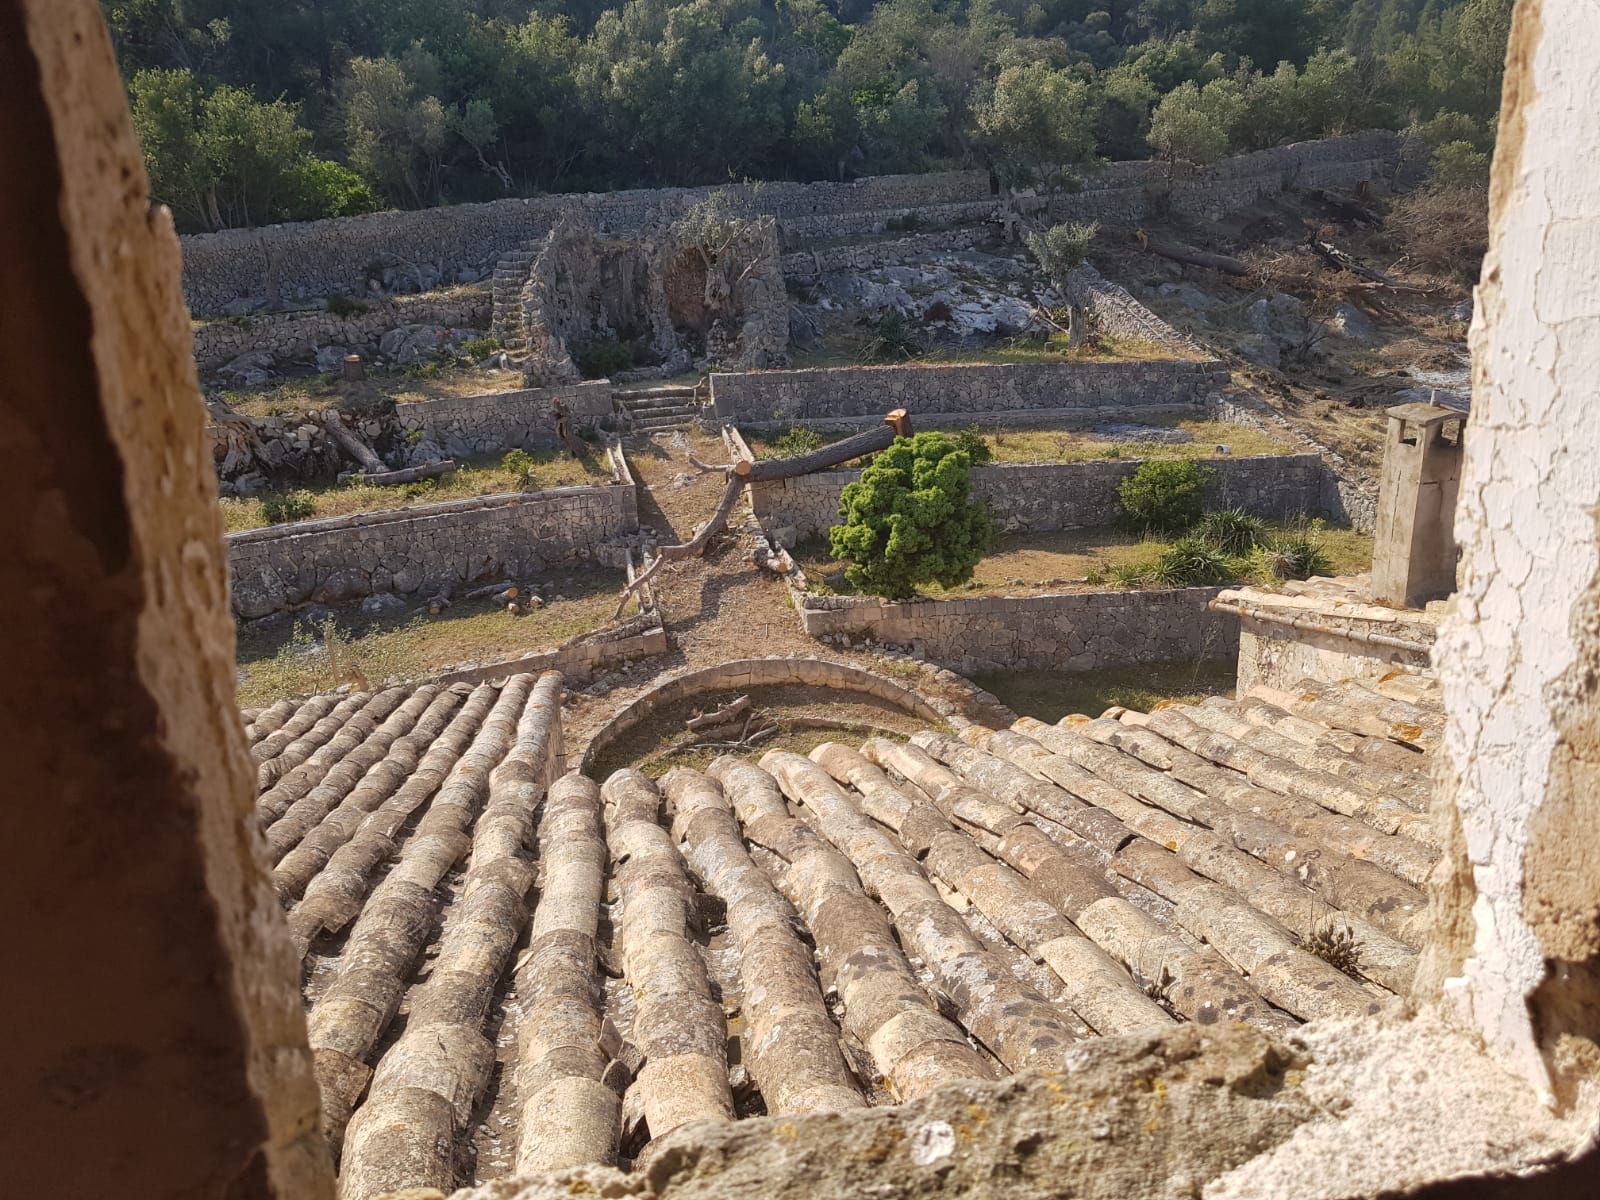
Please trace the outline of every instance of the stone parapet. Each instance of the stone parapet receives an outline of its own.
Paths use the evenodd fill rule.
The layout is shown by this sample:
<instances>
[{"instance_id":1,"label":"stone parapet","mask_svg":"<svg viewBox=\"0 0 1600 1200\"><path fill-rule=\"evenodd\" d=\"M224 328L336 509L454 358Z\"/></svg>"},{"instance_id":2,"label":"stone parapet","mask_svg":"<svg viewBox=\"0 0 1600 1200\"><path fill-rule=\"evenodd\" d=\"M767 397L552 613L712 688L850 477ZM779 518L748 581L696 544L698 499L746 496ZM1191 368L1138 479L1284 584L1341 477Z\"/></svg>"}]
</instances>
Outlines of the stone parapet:
<instances>
[{"instance_id":1,"label":"stone parapet","mask_svg":"<svg viewBox=\"0 0 1600 1200\"><path fill-rule=\"evenodd\" d=\"M806 595L796 598L803 628L812 637L844 636L909 647L917 656L962 672L1010 669L1037 669L1073 672L1156 661L1231 658L1238 648L1238 630L1233 618L1207 608L1221 589L1196 587L1154 591L1107 591L896 602L870 598Z\"/></svg>"}]
</instances>

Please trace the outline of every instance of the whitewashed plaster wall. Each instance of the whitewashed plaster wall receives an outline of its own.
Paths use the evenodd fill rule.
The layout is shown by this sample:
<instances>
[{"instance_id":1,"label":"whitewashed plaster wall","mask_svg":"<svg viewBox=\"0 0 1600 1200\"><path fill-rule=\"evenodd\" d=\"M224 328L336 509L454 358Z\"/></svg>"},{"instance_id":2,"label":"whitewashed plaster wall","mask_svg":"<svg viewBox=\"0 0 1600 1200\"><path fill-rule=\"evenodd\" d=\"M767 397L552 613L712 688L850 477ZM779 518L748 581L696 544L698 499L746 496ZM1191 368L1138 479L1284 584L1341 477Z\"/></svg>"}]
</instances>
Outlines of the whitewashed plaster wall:
<instances>
[{"instance_id":1,"label":"whitewashed plaster wall","mask_svg":"<svg viewBox=\"0 0 1600 1200\"><path fill-rule=\"evenodd\" d=\"M1443 983L1496 1056L1542 1090L1551 1086L1529 1002L1555 953L1530 922L1524 894L1527 860L1538 830L1536 813L1553 784L1552 765L1571 722L1566 684L1595 650L1579 616L1597 576L1596 512L1600 499L1600 78L1600 30L1592 0L1519 0L1510 50L1491 198L1491 243L1478 290L1473 330L1474 392L1456 529L1463 552L1456 612L1445 622L1435 653L1450 716L1445 750L1459 785L1457 804L1475 888L1473 944L1459 974Z\"/></svg>"}]
</instances>

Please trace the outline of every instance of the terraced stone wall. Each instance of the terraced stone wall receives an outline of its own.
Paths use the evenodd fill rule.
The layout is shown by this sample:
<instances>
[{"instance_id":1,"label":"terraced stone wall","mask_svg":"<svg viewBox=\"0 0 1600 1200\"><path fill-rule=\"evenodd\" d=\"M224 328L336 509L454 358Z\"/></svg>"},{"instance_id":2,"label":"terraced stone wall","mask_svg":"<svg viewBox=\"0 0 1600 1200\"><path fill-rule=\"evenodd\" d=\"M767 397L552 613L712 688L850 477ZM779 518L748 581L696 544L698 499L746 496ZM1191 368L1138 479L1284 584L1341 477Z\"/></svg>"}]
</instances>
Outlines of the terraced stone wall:
<instances>
[{"instance_id":1,"label":"terraced stone wall","mask_svg":"<svg viewBox=\"0 0 1600 1200\"><path fill-rule=\"evenodd\" d=\"M184 294L193 312L213 315L243 301L272 307L335 293L362 294L384 268L403 265L427 287L485 277L499 257L548 232L564 212L578 209L609 230L623 233L671 216L706 196L710 188L643 190L516 199L409 212L393 212L184 237ZM1186 171L1151 162L1114 163L1088 176L1083 190L1058 202L1058 215L1124 222L1143 218L1154 196L1178 214L1221 215L1293 186L1350 186L1388 173L1399 158L1400 138L1391 132L1377 131L1277 148ZM763 183L747 193L754 210L778 218L789 238L851 237L880 231L889 218L914 213L930 223L959 223L984 219L995 203L986 171L872 177L848 183Z\"/></svg>"},{"instance_id":2,"label":"terraced stone wall","mask_svg":"<svg viewBox=\"0 0 1600 1200\"><path fill-rule=\"evenodd\" d=\"M905 408L913 417L934 415L949 420L976 419L997 414L1039 414L1041 418L1093 417L1199 409L1211 392L1227 383L1227 370L1215 362L1165 361L904 365L719 373L710 376L710 388L717 418L751 428L779 426L795 422L874 423L892 408Z\"/></svg>"},{"instance_id":3,"label":"terraced stone wall","mask_svg":"<svg viewBox=\"0 0 1600 1200\"><path fill-rule=\"evenodd\" d=\"M638 530L637 494L630 484L559 488L536 493L499 495L248 531L228 535L232 609L237 618L250 619L306 603L337 603L385 592L414 594L443 585L459 586L477 580L534 573L551 566L594 561L621 566L624 551L618 546L613 557L601 543Z\"/></svg>"},{"instance_id":4,"label":"terraced stone wall","mask_svg":"<svg viewBox=\"0 0 1600 1200\"><path fill-rule=\"evenodd\" d=\"M262 314L254 316L216 319L197 326L194 331L195 359L201 371L213 370L248 352L265 352L280 360L313 357L320 348L331 346L357 348L375 346L386 332L415 324L464 329L486 329L491 318L491 297L486 290L465 289L453 292L435 292L417 296L403 296L370 302L365 311L344 316L323 310Z\"/></svg>"},{"instance_id":5,"label":"terraced stone wall","mask_svg":"<svg viewBox=\"0 0 1600 1200\"><path fill-rule=\"evenodd\" d=\"M977 467L972 472L974 496L988 504L1001 531L1009 533L1034 533L1112 525L1120 515L1117 486L1137 469L1142 460L1121 460L1070 464L1013 464ZM1213 473L1206 489L1210 508L1240 507L1266 518L1317 512L1323 495L1324 465L1316 454L1211 459L1205 464ZM824 531L837 522L842 487L860 478L860 470L844 470L754 484L751 488L752 511L768 533L791 526L800 537Z\"/></svg>"},{"instance_id":6,"label":"terraced stone wall","mask_svg":"<svg viewBox=\"0 0 1600 1200\"><path fill-rule=\"evenodd\" d=\"M805 595L797 603L804 629L811 636L869 637L879 642L910 647L918 656L962 672L1008 669L1040 669L1076 672L1137 663L1187 659L1227 659L1238 653L1238 620L1230 614L1212 613L1207 606L1219 588L1187 588L1158 591L1075 592L1032 596L891 602L867 598Z\"/></svg>"},{"instance_id":7,"label":"terraced stone wall","mask_svg":"<svg viewBox=\"0 0 1600 1200\"><path fill-rule=\"evenodd\" d=\"M396 418L403 433L430 454L458 458L500 452L514 448L539 448L557 446L552 413L554 401L560 398L577 430L594 429L612 412L611 384L605 379L560 387L527 389L465 397L443 398L401 405L396 407Z\"/></svg>"}]
</instances>

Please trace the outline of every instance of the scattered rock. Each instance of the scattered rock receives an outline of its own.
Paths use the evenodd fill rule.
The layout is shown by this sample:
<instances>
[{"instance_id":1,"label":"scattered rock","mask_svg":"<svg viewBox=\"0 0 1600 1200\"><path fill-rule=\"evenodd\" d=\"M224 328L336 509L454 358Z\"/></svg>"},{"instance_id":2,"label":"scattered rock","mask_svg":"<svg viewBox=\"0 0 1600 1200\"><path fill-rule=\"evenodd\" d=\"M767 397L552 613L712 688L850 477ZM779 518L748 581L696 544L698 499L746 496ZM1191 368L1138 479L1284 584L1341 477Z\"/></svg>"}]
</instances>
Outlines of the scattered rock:
<instances>
[{"instance_id":1,"label":"scattered rock","mask_svg":"<svg viewBox=\"0 0 1600 1200\"><path fill-rule=\"evenodd\" d=\"M315 356L315 366L320 373L327 374L337 373L342 370L345 358L352 352L349 347L339 346L327 346L317 350Z\"/></svg>"},{"instance_id":2,"label":"scattered rock","mask_svg":"<svg viewBox=\"0 0 1600 1200\"><path fill-rule=\"evenodd\" d=\"M1329 330L1333 335L1360 342L1370 341L1375 332L1372 322L1360 309L1348 303L1339 303L1328 323Z\"/></svg>"},{"instance_id":3,"label":"scattered rock","mask_svg":"<svg viewBox=\"0 0 1600 1200\"><path fill-rule=\"evenodd\" d=\"M390 592L372 594L362 600L360 606L362 613L369 615L377 615L402 609L406 607L406 601Z\"/></svg>"},{"instance_id":4,"label":"scattered rock","mask_svg":"<svg viewBox=\"0 0 1600 1200\"><path fill-rule=\"evenodd\" d=\"M252 387L265 385L272 379L274 362L272 355L265 351L253 351L239 356L220 368L218 374L243 386Z\"/></svg>"}]
</instances>

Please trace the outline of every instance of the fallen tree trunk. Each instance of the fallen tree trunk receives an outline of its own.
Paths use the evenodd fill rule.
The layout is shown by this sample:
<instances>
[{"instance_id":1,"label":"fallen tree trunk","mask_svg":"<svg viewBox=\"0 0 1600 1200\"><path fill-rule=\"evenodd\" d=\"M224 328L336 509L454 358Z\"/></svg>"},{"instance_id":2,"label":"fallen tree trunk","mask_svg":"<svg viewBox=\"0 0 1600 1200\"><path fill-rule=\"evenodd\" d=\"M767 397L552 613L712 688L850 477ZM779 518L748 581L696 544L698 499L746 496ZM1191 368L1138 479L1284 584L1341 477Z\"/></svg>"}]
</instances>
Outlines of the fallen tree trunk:
<instances>
[{"instance_id":1,"label":"fallen tree trunk","mask_svg":"<svg viewBox=\"0 0 1600 1200\"><path fill-rule=\"evenodd\" d=\"M742 695L723 707L688 719L685 723L687 729L694 731L711 728L729 722L750 708L751 702L749 695Z\"/></svg>"},{"instance_id":2,"label":"fallen tree trunk","mask_svg":"<svg viewBox=\"0 0 1600 1200\"><path fill-rule=\"evenodd\" d=\"M379 486L398 485L424 479L441 477L453 473L457 468L456 461L447 459L404 469L365 474L363 478L366 483Z\"/></svg>"},{"instance_id":3,"label":"fallen tree trunk","mask_svg":"<svg viewBox=\"0 0 1600 1200\"><path fill-rule=\"evenodd\" d=\"M1179 243L1158 241L1145 235L1142 230L1136 232L1135 239L1142 250L1179 263L1217 271L1237 277L1248 277L1251 273L1250 269L1241 259L1205 251Z\"/></svg>"},{"instance_id":4,"label":"fallen tree trunk","mask_svg":"<svg viewBox=\"0 0 1600 1200\"><path fill-rule=\"evenodd\" d=\"M623 589L614 616L620 616L633 596L646 586L665 564L699 556L713 537L723 530L747 484L792 478L836 466L855 458L884 450L899 436L909 436L912 427L904 409L897 409L886 415L884 424L806 454L789 458L759 461L741 458L734 463L723 495L711 519L697 529L690 541L676 545L659 547L654 562Z\"/></svg>"},{"instance_id":5,"label":"fallen tree trunk","mask_svg":"<svg viewBox=\"0 0 1600 1200\"><path fill-rule=\"evenodd\" d=\"M353 461L359 465L366 476L388 474L389 468L366 443L344 424L336 412L326 410L322 415L322 424L335 444Z\"/></svg>"}]
</instances>

